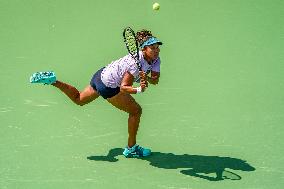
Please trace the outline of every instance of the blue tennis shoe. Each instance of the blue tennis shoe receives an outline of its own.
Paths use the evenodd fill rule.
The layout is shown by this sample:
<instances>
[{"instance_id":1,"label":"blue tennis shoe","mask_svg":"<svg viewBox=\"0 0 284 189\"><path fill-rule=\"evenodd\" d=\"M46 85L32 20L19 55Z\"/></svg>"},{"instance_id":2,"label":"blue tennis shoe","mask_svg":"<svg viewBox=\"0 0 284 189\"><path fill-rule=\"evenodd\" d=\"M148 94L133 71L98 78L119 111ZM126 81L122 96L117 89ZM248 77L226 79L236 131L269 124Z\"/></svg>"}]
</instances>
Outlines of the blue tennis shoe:
<instances>
[{"instance_id":1,"label":"blue tennis shoe","mask_svg":"<svg viewBox=\"0 0 284 189\"><path fill-rule=\"evenodd\" d=\"M54 72L52 71L48 71L44 72L37 72L33 74L32 75L30 78L30 82L33 83L41 83L49 85L55 83L56 81L56 77Z\"/></svg>"},{"instance_id":2,"label":"blue tennis shoe","mask_svg":"<svg viewBox=\"0 0 284 189\"><path fill-rule=\"evenodd\" d=\"M123 154L126 158L144 157L151 155L151 150L149 149L144 148L136 144L134 146L130 148L128 147L125 148Z\"/></svg>"}]
</instances>

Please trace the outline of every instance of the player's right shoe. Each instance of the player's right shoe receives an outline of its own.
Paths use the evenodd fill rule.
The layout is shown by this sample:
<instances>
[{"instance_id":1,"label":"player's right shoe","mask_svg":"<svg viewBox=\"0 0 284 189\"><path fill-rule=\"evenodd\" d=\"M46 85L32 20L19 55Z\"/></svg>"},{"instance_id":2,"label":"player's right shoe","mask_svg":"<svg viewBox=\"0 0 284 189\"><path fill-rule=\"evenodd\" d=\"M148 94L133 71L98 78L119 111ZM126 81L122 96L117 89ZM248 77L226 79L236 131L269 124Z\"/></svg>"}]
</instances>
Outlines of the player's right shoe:
<instances>
[{"instance_id":1,"label":"player's right shoe","mask_svg":"<svg viewBox=\"0 0 284 189\"><path fill-rule=\"evenodd\" d=\"M151 155L151 150L149 149L144 148L136 144L134 146L130 148L128 147L125 148L123 154L126 158L144 157L147 156Z\"/></svg>"},{"instance_id":2,"label":"player's right shoe","mask_svg":"<svg viewBox=\"0 0 284 189\"><path fill-rule=\"evenodd\" d=\"M30 82L33 83L41 83L49 85L55 83L56 81L56 77L54 72L52 71L48 71L44 72L37 72L33 74L32 75L30 78Z\"/></svg>"}]
</instances>

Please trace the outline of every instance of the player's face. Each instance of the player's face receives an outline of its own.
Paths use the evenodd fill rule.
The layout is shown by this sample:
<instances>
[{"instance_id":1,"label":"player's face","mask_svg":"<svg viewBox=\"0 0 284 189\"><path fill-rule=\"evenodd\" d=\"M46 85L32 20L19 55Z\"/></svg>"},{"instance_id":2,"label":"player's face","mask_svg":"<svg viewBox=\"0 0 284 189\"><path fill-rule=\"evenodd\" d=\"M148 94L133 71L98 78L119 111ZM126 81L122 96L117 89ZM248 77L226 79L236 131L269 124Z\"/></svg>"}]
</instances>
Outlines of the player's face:
<instances>
[{"instance_id":1,"label":"player's face","mask_svg":"<svg viewBox=\"0 0 284 189\"><path fill-rule=\"evenodd\" d=\"M144 54L147 60L148 59L150 61L152 61L158 58L159 56L160 49L159 48L159 44L155 43L157 44L150 45L145 47L144 50Z\"/></svg>"}]
</instances>

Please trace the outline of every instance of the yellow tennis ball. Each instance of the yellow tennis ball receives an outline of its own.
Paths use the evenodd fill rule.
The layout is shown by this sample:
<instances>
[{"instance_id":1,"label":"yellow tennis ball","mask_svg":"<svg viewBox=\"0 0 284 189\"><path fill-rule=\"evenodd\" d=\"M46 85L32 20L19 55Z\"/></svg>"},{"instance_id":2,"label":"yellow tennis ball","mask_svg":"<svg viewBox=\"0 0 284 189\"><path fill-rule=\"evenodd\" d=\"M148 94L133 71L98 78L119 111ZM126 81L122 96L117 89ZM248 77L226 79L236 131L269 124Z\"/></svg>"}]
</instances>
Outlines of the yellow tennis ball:
<instances>
[{"instance_id":1,"label":"yellow tennis ball","mask_svg":"<svg viewBox=\"0 0 284 189\"><path fill-rule=\"evenodd\" d=\"M153 10L157 10L156 11L160 9L160 4L158 3L154 3L153 6Z\"/></svg>"}]
</instances>

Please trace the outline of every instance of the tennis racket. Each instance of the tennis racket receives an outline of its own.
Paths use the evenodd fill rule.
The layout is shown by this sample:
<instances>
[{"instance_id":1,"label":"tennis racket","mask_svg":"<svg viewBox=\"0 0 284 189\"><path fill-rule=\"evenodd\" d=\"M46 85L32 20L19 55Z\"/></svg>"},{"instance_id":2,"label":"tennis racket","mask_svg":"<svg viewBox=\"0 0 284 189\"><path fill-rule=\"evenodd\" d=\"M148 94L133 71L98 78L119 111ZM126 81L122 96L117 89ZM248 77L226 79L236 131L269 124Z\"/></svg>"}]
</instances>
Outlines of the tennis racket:
<instances>
[{"instance_id":1,"label":"tennis racket","mask_svg":"<svg viewBox=\"0 0 284 189\"><path fill-rule=\"evenodd\" d=\"M135 61L138 67L139 71L142 71L141 65L139 57L139 48L138 43L136 39L135 33L130 27L126 27L123 32L124 41L126 45L126 47L129 53Z\"/></svg>"}]
</instances>

